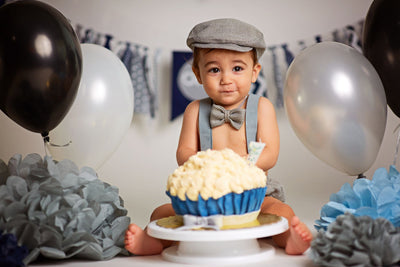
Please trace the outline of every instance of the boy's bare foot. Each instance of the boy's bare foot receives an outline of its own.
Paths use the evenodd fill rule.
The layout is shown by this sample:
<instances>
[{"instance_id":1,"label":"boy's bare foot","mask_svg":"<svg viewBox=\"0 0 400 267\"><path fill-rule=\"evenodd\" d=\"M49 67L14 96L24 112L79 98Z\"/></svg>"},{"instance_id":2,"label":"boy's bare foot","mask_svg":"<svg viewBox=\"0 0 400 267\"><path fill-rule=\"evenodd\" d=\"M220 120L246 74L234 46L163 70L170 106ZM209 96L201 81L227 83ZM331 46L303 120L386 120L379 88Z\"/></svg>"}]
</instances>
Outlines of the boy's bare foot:
<instances>
[{"instance_id":1,"label":"boy's bare foot","mask_svg":"<svg viewBox=\"0 0 400 267\"><path fill-rule=\"evenodd\" d=\"M137 255L151 255L160 254L163 249L163 245L160 240L152 237L147 234L147 232L135 224L130 224L125 234L125 238L124 242L125 244L125 248L131 253Z\"/></svg>"},{"instance_id":2,"label":"boy's bare foot","mask_svg":"<svg viewBox=\"0 0 400 267\"><path fill-rule=\"evenodd\" d=\"M290 224L290 235L287 241L285 249L286 253L292 255L299 255L304 253L310 246L310 244L312 240L312 233L304 223L300 221L298 217L295 216L291 219Z\"/></svg>"}]
</instances>

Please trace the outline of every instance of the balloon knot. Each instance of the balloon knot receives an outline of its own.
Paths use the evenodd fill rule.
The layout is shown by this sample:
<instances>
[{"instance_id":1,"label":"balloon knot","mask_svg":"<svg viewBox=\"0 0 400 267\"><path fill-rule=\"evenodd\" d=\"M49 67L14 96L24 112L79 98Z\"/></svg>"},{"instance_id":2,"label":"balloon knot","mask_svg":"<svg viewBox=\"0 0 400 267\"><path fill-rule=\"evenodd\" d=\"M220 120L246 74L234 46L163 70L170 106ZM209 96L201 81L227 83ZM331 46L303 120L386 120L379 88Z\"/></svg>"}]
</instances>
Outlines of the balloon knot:
<instances>
[{"instance_id":1,"label":"balloon knot","mask_svg":"<svg viewBox=\"0 0 400 267\"><path fill-rule=\"evenodd\" d=\"M45 143L49 143L50 141L49 133L48 132L45 132L41 133L41 134Z\"/></svg>"},{"instance_id":2,"label":"balloon knot","mask_svg":"<svg viewBox=\"0 0 400 267\"><path fill-rule=\"evenodd\" d=\"M362 173L358 175L357 179L366 178L366 176Z\"/></svg>"}]
</instances>

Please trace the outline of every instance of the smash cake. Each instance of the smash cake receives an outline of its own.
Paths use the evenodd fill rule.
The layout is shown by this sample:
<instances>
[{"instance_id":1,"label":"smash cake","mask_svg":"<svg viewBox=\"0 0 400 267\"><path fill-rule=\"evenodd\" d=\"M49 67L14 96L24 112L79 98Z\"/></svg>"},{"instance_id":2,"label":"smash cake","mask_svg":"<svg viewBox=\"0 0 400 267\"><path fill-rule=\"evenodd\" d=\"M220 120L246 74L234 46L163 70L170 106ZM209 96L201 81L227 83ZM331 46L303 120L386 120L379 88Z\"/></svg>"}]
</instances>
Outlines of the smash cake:
<instances>
[{"instance_id":1,"label":"smash cake","mask_svg":"<svg viewBox=\"0 0 400 267\"><path fill-rule=\"evenodd\" d=\"M185 224L205 223L212 228L220 229L239 228L243 226L254 226L258 224L257 219L267 188L266 186L267 178L264 172L248 160L240 156L231 149L217 150L209 150L201 151L191 157L182 165L177 168L168 178L166 194L170 197L173 208L178 217L183 217Z\"/></svg>"}]
</instances>

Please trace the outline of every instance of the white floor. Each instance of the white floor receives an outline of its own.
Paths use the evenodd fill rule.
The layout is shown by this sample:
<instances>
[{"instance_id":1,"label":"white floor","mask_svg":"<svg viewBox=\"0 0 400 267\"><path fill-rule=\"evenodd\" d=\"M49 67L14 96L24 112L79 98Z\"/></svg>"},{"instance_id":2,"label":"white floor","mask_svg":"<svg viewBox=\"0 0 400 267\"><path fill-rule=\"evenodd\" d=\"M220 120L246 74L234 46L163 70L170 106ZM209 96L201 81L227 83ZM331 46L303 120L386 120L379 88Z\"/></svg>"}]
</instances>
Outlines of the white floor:
<instances>
[{"instance_id":1,"label":"white floor","mask_svg":"<svg viewBox=\"0 0 400 267\"><path fill-rule=\"evenodd\" d=\"M175 266L179 267L190 266L244 266L243 263L224 265L226 264L211 264L213 263L191 265L166 261L161 255L154 256L143 256L121 257L116 257L108 261L97 261L77 260L45 261L36 261L28 266L43 267L54 266L77 267L91 267L112 266L125 267L138 266L142 267L169 266ZM283 249L275 248L275 253L270 257L264 260L257 262L244 264L247 267L266 266L293 267L308 267L315 266L309 257L308 252L300 256L290 256L286 254ZM269 240L262 240L260 244L264 243L272 244Z\"/></svg>"},{"instance_id":2,"label":"white floor","mask_svg":"<svg viewBox=\"0 0 400 267\"><path fill-rule=\"evenodd\" d=\"M172 262L165 259L162 255L148 256L132 256L128 257L122 256L118 256L108 261L94 261L73 259L61 260L39 260L32 263L28 266L43 267L54 266L77 267L91 267L112 266L125 267L138 266L142 267L171 266L183 267L186 266L244 266L248 267L267 266L292 267L308 267L315 266L309 256L310 250L307 251L304 255L296 256L287 255L283 249L276 247L270 238L258 239L261 248L269 245L272 249L272 256L263 257L250 262L239 261L236 263L235 261L229 260L229 264L211 263L208 261L204 264L187 264ZM304 216L303 222L307 225L315 237L316 231L313 226L315 218ZM308 207L305 205L300 205L298 210L300 214L307 215L304 211Z\"/></svg>"}]
</instances>

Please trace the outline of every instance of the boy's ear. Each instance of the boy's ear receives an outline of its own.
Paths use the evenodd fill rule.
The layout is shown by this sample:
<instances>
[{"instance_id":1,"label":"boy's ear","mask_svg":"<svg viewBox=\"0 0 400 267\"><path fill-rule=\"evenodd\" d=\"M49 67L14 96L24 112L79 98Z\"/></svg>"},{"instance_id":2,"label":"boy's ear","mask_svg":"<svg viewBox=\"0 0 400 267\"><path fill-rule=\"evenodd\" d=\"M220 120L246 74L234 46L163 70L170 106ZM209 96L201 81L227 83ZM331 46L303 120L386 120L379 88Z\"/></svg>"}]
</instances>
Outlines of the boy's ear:
<instances>
[{"instance_id":1,"label":"boy's ear","mask_svg":"<svg viewBox=\"0 0 400 267\"><path fill-rule=\"evenodd\" d=\"M193 66L192 65L192 70L195 75L197 80L199 84L202 84L201 78L200 76L199 69Z\"/></svg>"},{"instance_id":2,"label":"boy's ear","mask_svg":"<svg viewBox=\"0 0 400 267\"><path fill-rule=\"evenodd\" d=\"M254 65L253 70L252 79L252 83L256 82L257 79L262 67L261 64L258 63Z\"/></svg>"}]
</instances>

